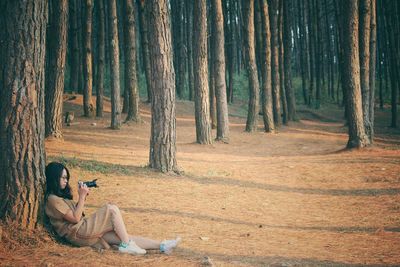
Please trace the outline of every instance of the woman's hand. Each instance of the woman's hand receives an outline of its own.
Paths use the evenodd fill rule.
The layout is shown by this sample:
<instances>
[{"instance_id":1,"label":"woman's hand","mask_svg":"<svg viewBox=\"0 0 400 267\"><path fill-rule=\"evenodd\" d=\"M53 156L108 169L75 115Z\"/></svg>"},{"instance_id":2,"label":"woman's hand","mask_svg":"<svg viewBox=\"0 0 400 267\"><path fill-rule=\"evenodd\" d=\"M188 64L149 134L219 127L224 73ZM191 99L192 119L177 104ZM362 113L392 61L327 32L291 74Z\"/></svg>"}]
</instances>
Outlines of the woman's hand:
<instances>
[{"instance_id":1,"label":"woman's hand","mask_svg":"<svg viewBox=\"0 0 400 267\"><path fill-rule=\"evenodd\" d=\"M83 182L79 182L79 186L78 191L79 199L85 199L86 197L89 193L89 189L86 184L83 184Z\"/></svg>"},{"instance_id":2,"label":"woman's hand","mask_svg":"<svg viewBox=\"0 0 400 267\"><path fill-rule=\"evenodd\" d=\"M78 223L81 219L85 201L86 197L89 193L89 189L86 185L81 182L79 182L78 189L79 200L74 211L70 210L64 215L64 219L72 223Z\"/></svg>"}]
</instances>

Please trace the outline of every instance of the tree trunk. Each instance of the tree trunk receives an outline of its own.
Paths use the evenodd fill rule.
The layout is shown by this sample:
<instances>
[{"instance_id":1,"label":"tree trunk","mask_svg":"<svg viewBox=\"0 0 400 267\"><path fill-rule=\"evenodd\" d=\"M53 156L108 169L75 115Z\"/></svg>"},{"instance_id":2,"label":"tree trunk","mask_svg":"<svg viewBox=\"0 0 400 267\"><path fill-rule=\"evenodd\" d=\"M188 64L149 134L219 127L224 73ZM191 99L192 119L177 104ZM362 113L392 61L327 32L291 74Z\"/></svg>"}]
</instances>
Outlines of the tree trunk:
<instances>
[{"instance_id":1,"label":"tree trunk","mask_svg":"<svg viewBox=\"0 0 400 267\"><path fill-rule=\"evenodd\" d=\"M302 88L304 104L307 105L308 103L308 95L306 85L306 80L307 82L309 76L308 67L308 55L307 38L308 34L306 30L306 1L304 1L298 0L299 10L298 18L299 20L298 25L299 23L300 37L300 60L301 70Z\"/></svg>"},{"instance_id":2,"label":"tree trunk","mask_svg":"<svg viewBox=\"0 0 400 267\"><path fill-rule=\"evenodd\" d=\"M149 55L149 43L148 28L145 11L145 1L137 0L137 5L139 6L139 10L140 30L140 38L142 50L142 56L144 65L146 81L147 91L147 102L151 104L151 94L152 96L150 82L151 84L151 69Z\"/></svg>"},{"instance_id":3,"label":"tree trunk","mask_svg":"<svg viewBox=\"0 0 400 267\"><path fill-rule=\"evenodd\" d=\"M168 0L150 0L146 2L148 30L153 34L149 34L149 50L151 71L153 78L151 83L152 99L151 108L152 112L151 127L150 152L149 155L150 167L159 170L163 172L178 171L176 159L176 131L175 86L175 77L172 58L172 49L169 14L168 7Z\"/></svg>"},{"instance_id":4,"label":"tree trunk","mask_svg":"<svg viewBox=\"0 0 400 267\"><path fill-rule=\"evenodd\" d=\"M212 144L210 116L209 107L208 69L207 54L207 28L206 5L206 0L200 0L195 2L194 7L194 18L193 27L194 34L193 45L194 43L193 52L193 62L196 67L194 71L195 108L196 134L196 142L202 144Z\"/></svg>"},{"instance_id":5,"label":"tree trunk","mask_svg":"<svg viewBox=\"0 0 400 267\"><path fill-rule=\"evenodd\" d=\"M72 58L70 68L71 69L70 76L70 87L71 92L78 92L79 80L80 74L79 72L80 58L78 32L79 34L78 27L78 8L81 8L77 4L77 0L71 0L70 3L71 8L70 9L70 15L69 19L71 26L71 33L70 37L72 41Z\"/></svg>"},{"instance_id":6,"label":"tree trunk","mask_svg":"<svg viewBox=\"0 0 400 267\"><path fill-rule=\"evenodd\" d=\"M374 5L375 3L376 13L376 21L377 27L376 31L377 43L377 59L378 63L377 66L377 70L379 82L379 107L382 111L384 107L383 91L384 85L384 80L385 60L386 56L384 56L385 47L384 38L385 31L383 27L384 27L384 21L383 14L382 1L379 2L373 2ZM371 20L371 40L372 38L372 22Z\"/></svg>"},{"instance_id":7,"label":"tree trunk","mask_svg":"<svg viewBox=\"0 0 400 267\"><path fill-rule=\"evenodd\" d=\"M291 23L292 23L291 18L292 17L291 10L291 1L284 1L284 33L283 31L284 37L284 64L285 90L287 94L288 116L288 120L292 121L296 119L296 109L295 98L292 86L292 76L291 67L292 47L291 42L292 44Z\"/></svg>"},{"instance_id":8,"label":"tree trunk","mask_svg":"<svg viewBox=\"0 0 400 267\"><path fill-rule=\"evenodd\" d=\"M78 70L79 68L78 75L78 82L77 93L79 94L83 94L84 88L84 67L83 65L85 60L84 41L84 33L83 31L85 27L84 13L85 5L84 0L77 0L77 19L78 43L79 59Z\"/></svg>"},{"instance_id":9,"label":"tree trunk","mask_svg":"<svg viewBox=\"0 0 400 267\"><path fill-rule=\"evenodd\" d=\"M341 73L339 70L345 63L344 62L344 49L343 44L344 32L343 34L344 28L344 24L343 26L344 21L341 16L338 15L343 13L343 7L342 2L338 0L334 0L335 6L335 16L337 24L338 32L338 37L339 41L337 42L338 58L339 62L338 67L338 74L340 79L340 83L338 79L338 87L341 83L342 91L342 103L340 104L344 105L344 116L347 121L349 110L348 112L349 105L347 105L348 99L348 94L347 87L344 75L342 75L343 73L343 69ZM337 98L339 102L339 97L337 97ZM348 121L345 123L348 124Z\"/></svg>"},{"instance_id":10,"label":"tree trunk","mask_svg":"<svg viewBox=\"0 0 400 267\"><path fill-rule=\"evenodd\" d=\"M370 136L369 137L371 144L373 143L374 133L374 121L375 117L374 113L375 105L376 73L376 52L377 50L376 39L377 34L376 29L376 0L371 0L371 9L370 32L370 40L369 47L370 51L369 82L370 91L369 100L370 100L369 107L370 131L366 133Z\"/></svg>"},{"instance_id":11,"label":"tree trunk","mask_svg":"<svg viewBox=\"0 0 400 267\"><path fill-rule=\"evenodd\" d=\"M215 55L216 40L215 35L215 28L211 26L215 24L215 17L210 15L211 13L211 6L207 9L208 13L207 17L211 16L211 21L207 21L207 30L210 34L209 35L207 44L207 48L209 52L207 56L208 62L209 85L209 102L210 110L211 128L216 130L217 126L217 112L216 108L215 87L215 81L216 73L214 61Z\"/></svg>"},{"instance_id":12,"label":"tree trunk","mask_svg":"<svg viewBox=\"0 0 400 267\"><path fill-rule=\"evenodd\" d=\"M119 129L121 125L120 90L119 50L117 18L116 0L109 0L108 4L109 20L109 28L110 34L109 38L111 51L110 59L111 81L111 129Z\"/></svg>"},{"instance_id":13,"label":"tree trunk","mask_svg":"<svg viewBox=\"0 0 400 267\"><path fill-rule=\"evenodd\" d=\"M84 42L84 60L83 64L84 72L84 82L83 99L84 117L92 117L94 109L91 98L92 94L93 81L92 74L92 20L93 0L85 0L85 7Z\"/></svg>"},{"instance_id":14,"label":"tree trunk","mask_svg":"<svg viewBox=\"0 0 400 267\"><path fill-rule=\"evenodd\" d=\"M347 103L348 107L348 121L349 139L347 144L347 148L361 148L367 146L369 143L368 138L365 132L363 120L362 103L360 80L360 71L358 39L358 1L352 1L342 0L341 4L343 7L343 54L344 62L343 60L342 72L345 89L348 93Z\"/></svg>"},{"instance_id":15,"label":"tree trunk","mask_svg":"<svg viewBox=\"0 0 400 267\"><path fill-rule=\"evenodd\" d=\"M321 87L323 86L322 82L323 76L323 71L322 48L322 41L321 26L320 17L319 12L320 14L319 1L321 0L316 0L314 6L315 10L314 11L314 19L315 33L314 37L315 57L315 65L316 85L315 108L318 109L320 108L321 100Z\"/></svg>"},{"instance_id":16,"label":"tree trunk","mask_svg":"<svg viewBox=\"0 0 400 267\"><path fill-rule=\"evenodd\" d=\"M44 111L45 61L46 37L46 27L48 10L47 1L41 0L32 0L28 1L8 1L1 4L0 25L6 25L6 29L0 33L4 38L0 45L1 60L2 64L0 76L0 159L0 219L6 222L13 221L25 228L31 229L36 227L42 218L43 210L43 198L45 182Z\"/></svg>"},{"instance_id":17,"label":"tree trunk","mask_svg":"<svg viewBox=\"0 0 400 267\"><path fill-rule=\"evenodd\" d=\"M184 70L181 69L184 63L184 56L182 53L184 48L183 45L183 23L182 19L184 7L183 4L183 0L170 0L171 10L172 28L173 46L173 50L174 66L176 77L176 86L177 94L180 99L183 99L184 88L183 83L184 85Z\"/></svg>"},{"instance_id":18,"label":"tree trunk","mask_svg":"<svg viewBox=\"0 0 400 267\"><path fill-rule=\"evenodd\" d=\"M234 1L236 2L237 20L238 22L234 25L236 25L237 47L237 56L236 54L237 62L237 74L240 75L242 66L242 42L243 44L242 31L243 27L241 25L243 24L242 11L241 4L242 6L242 1Z\"/></svg>"},{"instance_id":19,"label":"tree trunk","mask_svg":"<svg viewBox=\"0 0 400 267\"><path fill-rule=\"evenodd\" d=\"M257 69L256 60L255 50L254 29L254 0L250 0L244 3L244 18L245 22L244 24L245 46L245 50L247 62L247 67L249 86L249 95L248 112L246 124L246 132L253 132L257 130L258 121L259 101L259 85Z\"/></svg>"},{"instance_id":20,"label":"tree trunk","mask_svg":"<svg viewBox=\"0 0 400 267\"><path fill-rule=\"evenodd\" d=\"M45 136L47 137L51 136L55 138L62 138L62 125L63 117L62 113L63 105L64 78L67 44L68 0L60 0L58 1L52 1L52 13L51 24L49 25L48 44L48 62L46 82L45 105Z\"/></svg>"},{"instance_id":21,"label":"tree trunk","mask_svg":"<svg viewBox=\"0 0 400 267\"><path fill-rule=\"evenodd\" d=\"M225 69L225 53L224 49L225 45L224 36L224 27L223 20L222 5L221 0L212 0L212 6L214 20L215 24L213 26L215 35L212 37L215 38L214 55L215 84L216 103L217 111L217 135L216 139L221 141L228 142L229 140L229 124L228 111L226 90Z\"/></svg>"},{"instance_id":22,"label":"tree trunk","mask_svg":"<svg viewBox=\"0 0 400 267\"><path fill-rule=\"evenodd\" d=\"M327 47L328 53L327 51L328 61L328 94L331 98L333 100L335 99L334 88L334 59L333 61L334 56L332 40L336 37L332 34L332 32L331 28L334 26L330 24L329 17L328 4L327 0L324 0L325 20L326 29L327 43Z\"/></svg>"},{"instance_id":23,"label":"tree trunk","mask_svg":"<svg viewBox=\"0 0 400 267\"><path fill-rule=\"evenodd\" d=\"M364 124L365 130L371 144L371 118L369 117L370 113L370 76L369 78L370 72L369 68L370 66L370 41L371 7L371 0L359 0L359 15L360 19L359 32L360 62L360 75L362 99L363 117Z\"/></svg>"},{"instance_id":24,"label":"tree trunk","mask_svg":"<svg viewBox=\"0 0 400 267\"><path fill-rule=\"evenodd\" d=\"M98 59L96 83L96 117L103 117L103 107L104 87L104 83L105 61L105 13L104 4L103 0L100 0L95 2L98 8L98 36L97 40L98 44Z\"/></svg>"},{"instance_id":25,"label":"tree trunk","mask_svg":"<svg viewBox=\"0 0 400 267\"><path fill-rule=\"evenodd\" d=\"M278 26L278 20L279 0L271 0L269 7L270 20L271 42L271 73L272 89L273 111L274 122L277 127L281 126L282 121L280 111L280 89L279 66L279 59Z\"/></svg>"},{"instance_id":26,"label":"tree trunk","mask_svg":"<svg viewBox=\"0 0 400 267\"><path fill-rule=\"evenodd\" d=\"M397 48L398 46L398 39L396 33L396 23L395 2L386 1L384 6L385 12L385 22L386 34L388 41L388 58L390 58L390 66L389 73L390 71L391 89L391 110L392 114L391 121L391 127L397 127L397 101L398 91L400 86L398 68L400 63L399 61Z\"/></svg>"},{"instance_id":27,"label":"tree trunk","mask_svg":"<svg viewBox=\"0 0 400 267\"><path fill-rule=\"evenodd\" d=\"M194 76L193 71L194 73L193 58L193 5L193 1L191 0L186 0L185 5L186 9L187 25L186 23L187 31L187 50L188 74L189 96L189 100L193 101L194 99Z\"/></svg>"},{"instance_id":28,"label":"tree trunk","mask_svg":"<svg viewBox=\"0 0 400 267\"><path fill-rule=\"evenodd\" d=\"M124 31L125 39L124 37L125 59L125 90L128 90L128 113L126 121L130 121L139 122L141 121L139 109L139 98L137 81L136 60L136 46L135 23L135 19L134 8L132 0L124 0L124 8L125 12L124 20L125 26Z\"/></svg>"},{"instance_id":29,"label":"tree trunk","mask_svg":"<svg viewBox=\"0 0 400 267\"><path fill-rule=\"evenodd\" d=\"M179 90L180 94L179 96L182 100L184 98L185 88L185 78L186 70L185 65L186 67L185 37L184 39L185 34L185 30L184 26L185 22L183 16L184 18L185 9L184 4L184 0L180 0L178 1L179 15L180 16L179 25L178 56L179 57L178 64L178 72L177 76L179 76L178 83Z\"/></svg>"},{"instance_id":30,"label":"tree trunk","mask_svg":"<svg viewBox=\"0 0 400 267\"><path fill-rule=\"evenodd\" d=\"M229 25L230 29L228 37L229 42L228 47L228 54L230 58L230 63L228 64L229 72L228 94L227 97L229 103L233 103L234 80L234 75L236 62L237 62L236 58L237 42L235 32L236 34L236 20L235 5L233 1L229 1L229 10L228 14L229 18Z\"/></svg>"},{"instance_id":31,"label":"tree trunk","mask_svg":"<svg viewBox=\"0 0 400 267\"><path fill-rule=\"evenodd\" d=\"M282 106L282 120L283 124L287 125L288 123L288 113L287 98L285 85L284 60L284 56L283 35L283 0L280 0L279 3L278 28L279 26L278 31L279 53L279 69L280 91L280 98Z\"/></svg>"},{"instance_id":32,"label":"tree trunk","mask_svg":"<svg viewBox=\"0 0 400 267\"><path fill-rule=\"evenodd\" d=\"M275 131L275 127L273 117L272 93L271 84L271 49L270 44L271 38L269 17L268 10L268 5L267 1L259 0L260 4L261 15L262 23L261 27L262 31L262 38L263 42L262 46L261 69L263 98L262 101L262 108L263 114L264 128L265 132L269 132L273 133Z\"/></svg>"},{"instance_id":33,"label":"tree trunk","mask_svg":"<svg viewBox=\"0 0 400 267\"><path fill-rule=\"evenodd\" d=\"M308 20L309 42L309 57L310 75L308 101L308 106L311 107L314 103L314 94L315 76L316 78L315 71L315 42L316 28L316 24L314 20L313 11L315 12L314 9L313 0L308 0L307 4L308 8Z\"/></svg>"},{"instance_id":34,"label":"tree trunk","mask_svg":"<svg viewBox=\"0 0 400 267\"><path fill-rule=\"evenodd\" d=\"M262 80L260 70L261 70L262 44L262 36L261 38L262 33L261 24L262 26L261 18L261 14L260 10L259 1L258 0L254 0L254 12L253 16L254 20L255 43L255 54L257 71L259 83Z\"/></svg>"},{"instance_id":35,"label":"tree trunk","mask_svg":"<svg viewBox=\"0 0 400 267\"><path fill-rule=\"evenodd\" d=\"M97 42L97 35L96 37L97 31L98 14L94 1L92 5L93 7L92 28L92 38L91 42L92 42L92 69L92 87L94 91L97 86L96 82L97 80L97 75L98 61L97 63L98 57L98 52L97 47L98 49ZM95 104L93 104L93 116L95 112ZM92 90L92 94L93 96L93 92Z\"/></svg>"}]
</instances>

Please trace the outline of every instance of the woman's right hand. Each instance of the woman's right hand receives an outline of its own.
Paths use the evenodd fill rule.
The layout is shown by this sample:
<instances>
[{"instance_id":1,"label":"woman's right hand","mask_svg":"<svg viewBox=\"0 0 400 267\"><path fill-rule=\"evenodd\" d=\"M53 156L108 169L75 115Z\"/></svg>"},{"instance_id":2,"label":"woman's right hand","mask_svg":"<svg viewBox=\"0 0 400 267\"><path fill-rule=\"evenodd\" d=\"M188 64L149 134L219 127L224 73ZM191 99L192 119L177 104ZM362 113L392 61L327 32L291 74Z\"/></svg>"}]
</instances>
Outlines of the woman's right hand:
<instances>
[{"instance_id":1,"label":"woman's right hand","mask_svg":"<svg viewBox=\"0 0 400 267\"><path fill-rule=\"evenodd\" d=\"M89 189L86 184L83 184L83 182L79 182L78 194L80 199L85 199L89 192Z\"/></svg>"}]
</instances>

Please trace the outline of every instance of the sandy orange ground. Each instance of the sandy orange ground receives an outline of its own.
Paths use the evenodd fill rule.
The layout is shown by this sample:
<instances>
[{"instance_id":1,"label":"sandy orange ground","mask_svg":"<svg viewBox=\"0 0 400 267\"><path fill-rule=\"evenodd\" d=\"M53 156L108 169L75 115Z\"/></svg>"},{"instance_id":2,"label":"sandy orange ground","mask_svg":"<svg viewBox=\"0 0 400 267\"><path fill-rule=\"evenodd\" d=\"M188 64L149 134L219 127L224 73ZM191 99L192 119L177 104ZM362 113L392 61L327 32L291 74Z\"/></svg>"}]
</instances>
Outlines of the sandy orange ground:
<instances>
[{"instance_id":1,"label":"sandy orange ground","mask_svg":"<svg viewBox=\"0 0 400 267\"><path fill-rule=\"evenodd\" d=\"M370 265L400 265L400 134L382 126L378 132L375 146L361 151L343 151L347 141L346 129L338 112L330 114L331 118L321 121L323 110L318 116L308 111L300 112L301 121L280 128L277 134L266 134L262 132L260 119L260 131L252 134L244 132L245 119L237 116L230 117L231 140L229 144L217 143L207 146L196 144L192 102L178 101L177 112L177 161L183 174L179 176L157 173L145 167L148 163L150 122L149 105L140 104L144 123L125 125L118 131L109 129L109 114L103 119L86 119L79 116L81 98L66 102L65 110L76 110L76 125L64 128L64 141L46 141L48 159L63 158L71 162L72 184L80 180L98 179L99 188L92 190L87 200L87 215L108 201L116 204L122 209L129 233L159 239L170 238L180 234L183 240L179 248L170 256L154 253L142 257L120 254L112 250L99 252L89 248L77 248L49 241L35 246L0 252L1 265L16 265L71 266L81 265L114 266L198 266L207 264L203 257L209 257L215 266ZM106 165L110 170L97 171L89 165ZM386 124L387 120L378 112L377 126ZM234 116L237 107L233 105L230 110Z\"/></svg>"}]
</instances>

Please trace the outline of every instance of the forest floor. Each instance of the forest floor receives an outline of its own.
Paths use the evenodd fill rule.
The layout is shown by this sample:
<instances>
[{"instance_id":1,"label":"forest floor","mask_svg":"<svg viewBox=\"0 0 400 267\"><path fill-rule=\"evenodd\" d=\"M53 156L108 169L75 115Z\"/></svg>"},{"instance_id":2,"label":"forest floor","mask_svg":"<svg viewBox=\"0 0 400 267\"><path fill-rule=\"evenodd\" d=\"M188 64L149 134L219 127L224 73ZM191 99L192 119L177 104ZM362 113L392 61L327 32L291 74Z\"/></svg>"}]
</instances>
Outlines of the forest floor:
<instances>
[{"instance_id":1,"label":"forest floor","mask_svg":"<svg viewBox=\"0 0 400 267\"><path fill-rule=\"evenodd\" d=\"M110 130L110 106L107 102L105 119L88 119L80 116L82 97L66 100L64 111L75 111L75 124L69 127L64 126L64 141L46 140L47 161L60 160L67 163L72 174L71 183L76 194L78 180L98 179L99 188L92 189L87 199L86 215L111 201L119 206L131 234L157 239L174 238L177 234L183 238L180 245L170 256L153 252L143 256L121 254L113 250L99 251L89 248L79 248L57 243L46 237L39 241L10 238L12 230L3 228L3 247L0 251L0 265L83 266L199 266L212 264L216 266L289 266L400 265L400 131L388 127L390 115L389 109L376 112L376 137L374 146L363 150L344 151L348 139L342 111L333 105L318 111L299 106L299 121L281 127L274 135L262 132L261 116L259 132L245 133L244 103L236 103L230 106L230 144L216 143L206 146L195 143L194 103L177 100L177 161L182 175L170 175L158 173L148 168L150 124L150 106L141 102L142 124L124 124L120 130Z\"/></svg>"}]
</instances>

